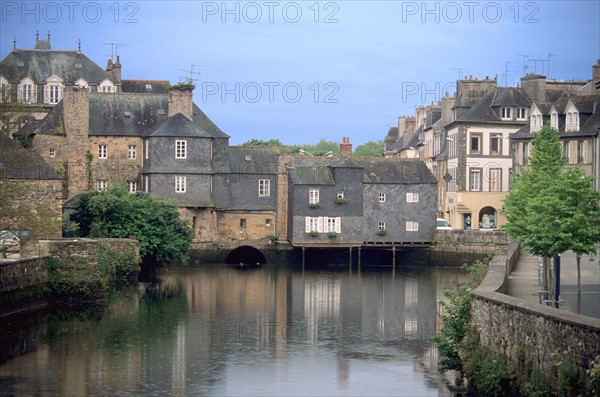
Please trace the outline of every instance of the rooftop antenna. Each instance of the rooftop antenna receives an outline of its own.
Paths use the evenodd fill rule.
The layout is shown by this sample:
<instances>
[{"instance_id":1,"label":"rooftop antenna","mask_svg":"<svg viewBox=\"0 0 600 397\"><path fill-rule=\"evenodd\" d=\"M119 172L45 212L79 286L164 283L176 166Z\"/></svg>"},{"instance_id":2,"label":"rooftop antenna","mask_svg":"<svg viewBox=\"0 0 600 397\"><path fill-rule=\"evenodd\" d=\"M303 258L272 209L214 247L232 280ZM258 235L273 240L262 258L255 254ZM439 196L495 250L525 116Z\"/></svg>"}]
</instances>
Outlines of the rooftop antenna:
<instances>
[{"instance_id":1,"label":"rooftop antenna","mask_svg":"<svg viewBox=\"0 0 600 397\"><path fill-rule=\"evenodd\" d=\"M551 59L552 57L556 57L558 54L549 53L548 55L547 62L547 70L548 78L550 78L550 65Z\"/></svg>"},{"instance_id":2,"label":"rooftop antenna","mask_svg":"<svg viewBox=\"0 0 600 397\"><path fill-rule=\"evenodd\" d=\"M458 80L462 80L462 73L468 71L467 69L458 68L454 68L451 70L459 72L458 73Z\"/></svg>"},{"instance_id":3,"label":"rooftop antenna","mask_svg":"<svg viewBox=\"0 0 600 397\"><path fill-rule=\"evenodd\" d=\"M114 61L115 57L118 56L118 49L121 47L126 46L129 44L121 43L109 42L105 42L104 45L111 45L111 52L110 57L111 61Z\"/></svg>"},{"instance_id":4,"label":"rooftop antenna","mask_svg":"<svg viewBox=\"0 0 600 397\"><path fill-rule=\"evenodd\" d=\"M180 71L182 71L189 75L189 76L190 77L186 76L186 81L188 81L192 85L194 81L198 81L199 79L194 78L194 75L199 75L202 73L194 71L194 67L204 67L207 65L203 65L191 64L190 69L188 70L184 70L180 69Z\"/></svg>"},{"instance_id":5,"label":"rooftop antenna","mask_svg":"<svg viewBox=\"0 0 600 397\"><path fill-rule=\"evenodd\" d=\"M543 59L530 59L528 60L534 62L534 65L535 73L537 73L537 64L538 62L542 62L542 69L541 73L543 73L544 63L547 60Z\"/></svg>"},{"instance_id":6,"label":"rooftop antenna","mask_svg":"<svg viewBox=\"0 0 600 397\"><path fill-rule=\"evenodd\" d=\"M523 76L527 75L526 74L526 70L528 69L528 66L527 61L529 56L521 54L520 56L524 57L523 58Z\"/></svg>"},{"instance_id":7,"label":"rooftop antenna","mask_svg":"<svg viewBox=\"0 0 600 397\"><path fill-rule=\"evenodd\" d=\"M505 73L503 74L505 81L504 85L505 87L508 86L508 82L507 84L509 72L513 72L512 70L508 70L508 64L510 63L509 61L505 61Z\"/></svg>"}]
</instances>

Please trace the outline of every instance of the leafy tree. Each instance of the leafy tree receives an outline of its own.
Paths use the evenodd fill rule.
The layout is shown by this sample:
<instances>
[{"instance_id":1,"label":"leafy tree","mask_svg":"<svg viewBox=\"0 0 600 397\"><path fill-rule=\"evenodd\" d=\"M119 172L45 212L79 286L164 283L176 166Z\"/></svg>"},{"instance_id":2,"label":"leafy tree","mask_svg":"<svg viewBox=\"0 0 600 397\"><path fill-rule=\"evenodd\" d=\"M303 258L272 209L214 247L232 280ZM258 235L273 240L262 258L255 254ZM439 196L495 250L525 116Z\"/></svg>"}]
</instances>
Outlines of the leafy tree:
<instances>
[{"instance_id":1,"label":"leafy tree","mask_svg":"<svg viewBox=\"0 0 600 397\"><path fill-rule=\"evenodd\" d=\"M505 229L509 236L522 244L531 253L544 258L545 270L544 287L552 293L553 283L548 282L551 275L549 268L550 259L568 250L579 252L595 252L594 244L600 237L597 225L600 221L598 214L598 195L593 190L591 183L592 178L584 177L582 171L576 168L565 169L565 160L557 131L546 124L534 137L529 168L520 171L504 201L504 213L507 219Z\"/></svg>"},{"instance_id":2,"label":"leafy tree","mask_svg":"<svg viewBox=\"0 0 600 397\"><path fill-rule=\"evenodd\" d=\"M382 140L378 141L370 141L356 147L353 154L356 156L371 157L383 157L383 151L384 145Z\"/></svg>"},{"instance_id":3,"label":"leafy tree","mask_svg":"<svg viewBox=\"0 0 600 397\"><path fill-rule=\"evenodd\" d=\"M193 235L192 230L180 217L176 205L170 202L155 197L147 193L129 194L125 185L117 185L104 192L92 192L82 195L72 219L80 225L80 235L93 237L136 238L140 244L140 254L145 257L154 259L158 261L178 260L185 261Z\"/></svg>"},{"instance_id":4,"label":"leafy tree","mask_svg":"<svg viewBox=\"0 0 600 397\"><path fill-rule=\"evenodd\" d=\"M266 147L284 147L285 145L278 140L280 139L261 140L254 138L251 139L243 143L242 146Z\"/></svg>"}]
</instances>

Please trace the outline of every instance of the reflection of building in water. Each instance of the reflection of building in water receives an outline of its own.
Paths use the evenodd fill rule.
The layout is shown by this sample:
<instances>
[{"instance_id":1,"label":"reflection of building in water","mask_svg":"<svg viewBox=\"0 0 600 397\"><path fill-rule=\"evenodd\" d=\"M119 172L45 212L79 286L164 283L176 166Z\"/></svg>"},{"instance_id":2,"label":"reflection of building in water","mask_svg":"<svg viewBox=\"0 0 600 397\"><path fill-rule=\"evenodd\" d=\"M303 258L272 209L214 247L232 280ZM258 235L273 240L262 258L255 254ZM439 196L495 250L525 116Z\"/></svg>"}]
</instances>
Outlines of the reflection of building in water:
<instances>
[{"instance_id":1,"label":"reflection of building in water","mask_svg":"<svg viewBox=\"0 0 600 397\"><path fill-rule=\"evenodd\" d=\"M336 279L318 279L304 283L304 313L309 339L314 342L318 337L319 326L331 327L337 324L339 320L340 304L340 281Z\"/></svg>"},{"instance_id":2,"label":"reflection of building in water","mask_svg":"<svg viewBox=\"0 0 600 397\"><path fill-rule=\"evenodd\" d=\"M174 395L186 395L186 327L186 323L180 320L180 322L177 327L175 339L175 344L173 354L172 375L171 390Z\"/></svg>"}]
</instances>

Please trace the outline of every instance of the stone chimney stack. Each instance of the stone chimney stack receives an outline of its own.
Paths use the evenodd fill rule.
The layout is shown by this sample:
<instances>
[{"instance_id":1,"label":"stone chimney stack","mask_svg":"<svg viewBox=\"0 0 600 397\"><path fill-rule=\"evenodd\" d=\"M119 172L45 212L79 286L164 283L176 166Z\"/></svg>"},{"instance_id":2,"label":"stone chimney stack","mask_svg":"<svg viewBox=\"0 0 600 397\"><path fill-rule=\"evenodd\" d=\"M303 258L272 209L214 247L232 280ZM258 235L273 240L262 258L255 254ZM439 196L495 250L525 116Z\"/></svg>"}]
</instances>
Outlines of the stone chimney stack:
<instances>
[{"instance_id":1,"label":"stone chimney stack","mask_svg":"<svg viewBox=\"0 0 600 397\"><path fill-rule=\"evenodd\" d=\"M546 102L546 76L530 73L521 78L521 87L532 102Z\"/></svg>"},{"instance_id":2,"label":"stone chimney stack","mask_svg":"<svg viewBox=\"0 0 600 397\"><path fill-rule=\"evenodd\" d=\"M342 138L342 142L340 145L340 156L349 157L353 156L352 155L352 145L350 141L349 137L344 137Z\"/></svg>"},{"instance_id":3,"label":"stone chimney stack","mask_svg":"<svg viewBox=\"0 0 600 397\"><path fill-rule=\"evenodd\" d=\"M171 117L178 113L180 113L192 121L193 113L193 103L192 96L193 86L185 84L179 84L171 87L169 94L168 111L168 117Z\"/></svg>"},{"instance_id":4,"label":"stone chimney stack","mask_svg":"<svg viewBox=\"0 0 600 397\"><path fill-rule=\"evenodd\" d=\"M599 87L598 89L600 90L600 86L597 85L600 84L600 59L598 59L596 64L594 66L593 64L592 77L593 81L596 86Z\"/></svg>"}]
</instances>

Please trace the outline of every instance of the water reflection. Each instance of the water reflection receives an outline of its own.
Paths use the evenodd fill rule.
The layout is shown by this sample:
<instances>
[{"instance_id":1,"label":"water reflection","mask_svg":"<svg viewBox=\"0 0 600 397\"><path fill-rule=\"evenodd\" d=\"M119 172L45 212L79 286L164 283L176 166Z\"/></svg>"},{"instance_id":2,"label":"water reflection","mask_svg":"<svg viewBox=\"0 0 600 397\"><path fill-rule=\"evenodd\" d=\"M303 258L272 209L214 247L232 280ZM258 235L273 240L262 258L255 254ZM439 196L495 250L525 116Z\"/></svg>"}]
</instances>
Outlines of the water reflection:
<instances>
[{"instance_id":1,"label":"water reflection","mask_svg":"<svg viewBox=\"0 0 600 397\"><path fill-rule=\"evenodd\" d=\"M351 273L347 271L311 272L296 272L285 266L269 266L259 270L243 271L216 265L164 271L160 273L160 283L122 290L115 294L102 316L97 318L74 316L57 320L52 317L40 320L35 326L38 341L34 351L9 360L0 366L0 394L112 395L117 394L172 395L371 395L379 394L410 395L451 395L436 371L437 353L429 341L439 326L436 313L444 289L455 288L466 280L462 271L450 268L432 268ZM3 336L8 325L1 324Z\"/></svg>"}]
</instances>

